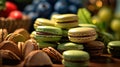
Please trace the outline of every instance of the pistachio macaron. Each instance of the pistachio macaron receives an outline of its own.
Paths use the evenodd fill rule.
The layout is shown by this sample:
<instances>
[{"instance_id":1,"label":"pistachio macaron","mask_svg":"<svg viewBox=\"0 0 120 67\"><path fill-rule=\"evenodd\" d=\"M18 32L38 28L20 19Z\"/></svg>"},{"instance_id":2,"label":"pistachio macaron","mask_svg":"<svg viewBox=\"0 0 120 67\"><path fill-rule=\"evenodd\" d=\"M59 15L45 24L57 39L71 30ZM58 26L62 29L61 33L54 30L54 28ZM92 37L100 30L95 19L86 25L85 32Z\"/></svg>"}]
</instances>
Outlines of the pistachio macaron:
<instances>
[{"instance_id":1,"label":"pistachio macaron","mask_svg":"<svg viewBox=\"0 0 120 67\"><path fill-rule=\"evenodd\" d=\"M34 38L37 40L44 41L59 41L60 40L62 36L60 35L62 35L62 31L61 28L50 26L38 26L36 29L36 34Z\"/></svg>"},{"instance_id":2,"label":"pistachio macaron","mask_svg":"<svg viewBox=\"0 0 120 67\"><path fill-rule=\"evenodd\" d=\"M54 23L50 22L50 20L45 18L37 18L34 23L34 27L36 30L37 26L54 26Z\"/></svg>"},{"instance_id":3,"label":"pistachio macaron","mask_svg":"<svg viewBox=\"0 0 120 67\"><path fill-rule=\"evenodd\" d=\"M110 41L107 46L108 52L108 53L112 55L112 57L120 58L120 41Z\"/></svg>"},{"instance_id":4,"label":"pistachio macaron","mask_svg":"<svg viewBox=\"0 0 120 67\"><path fill-rule=\"evenodd\" d=\"M53 23L54 22L56 27L65 28L66 29L67 28L68 29L69 28L78 26L78 18L76 14L61 14L53 18L54 19Z\"/></svg>"},{"instance_id":5,"label":"pistachio macaron","mask_svg":"<svg viewBox=\"0 0 120 67\"><path fill-rule=\"evenodd\" d=\"M68 33L68 37L70 41L78 43L84 43L92 41L96 39L97 37L97 33L95 29L94 28L84 27L75 27L77 28L73 28L69 29Z\"/></svg>"},{"instance_id":6,"label":"pistachio macaron","mask_svg":"<svg viewBox=\"0 0 120 67\"><path fill-rule=\"evenodd\" d=\"M83 44L81 44L70 42L65 42L67 43L62 43L58 45L57 49L62 53L63 51L70 50L83 50L84 48Z\"/></svg>"},{"instance_id":7,"label":"pistachio macaron","mask_svg":"<svg viewBox=\"0 0 120 67\"><path fill-rule=\"evenodd\" d=\"M84 51L76 50L66 50L68 51L64 51L63 54L63 62L62 62L65 67L85 67L89 66L89 60L90 58L88 53Z\"/></svg>"}]
</instances>

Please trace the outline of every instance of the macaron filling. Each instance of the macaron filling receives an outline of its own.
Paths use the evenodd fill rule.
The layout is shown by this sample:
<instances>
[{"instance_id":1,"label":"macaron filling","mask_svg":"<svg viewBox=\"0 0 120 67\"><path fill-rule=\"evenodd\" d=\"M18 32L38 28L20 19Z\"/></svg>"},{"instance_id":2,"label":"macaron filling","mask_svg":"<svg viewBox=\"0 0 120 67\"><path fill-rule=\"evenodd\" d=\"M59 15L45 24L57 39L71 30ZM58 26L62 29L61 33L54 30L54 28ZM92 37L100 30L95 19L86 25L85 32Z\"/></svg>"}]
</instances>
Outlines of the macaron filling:
<instances>
[{"instance_id":1,"label":"macaron filling","mask_svg":"<svg viewBox=\"0 0 120 67\"><path fill-rule=\"evenodd\" d=\"M54 35L59 36L61 35L51 33L45 32L36 32L36 34L41 35Z\"/></svg>"},{"instance_id":2,"label":"macaron filling","mask_svg":"<svg viewBox=\"0 0 120 67\"><path fill-rule=\"evenodd\" d=\"M73 20L71 21L67 21L59 22L59 21L56 23L68 23L79 22L77 20Z\"/></svg>"},{"instance_id":3,"label":"macaron filling","mask_svg":"<svg viewBox=\"0 0 120 67\"><path fill-rule=\"evenodd\" d=\"M96 34L91 34L93 35L88 35L80 36L76 36L72 35L74 36L68 35L71 37L79 38L82 37L89 37L96 36Z\"/></svg>"}]
</instances>

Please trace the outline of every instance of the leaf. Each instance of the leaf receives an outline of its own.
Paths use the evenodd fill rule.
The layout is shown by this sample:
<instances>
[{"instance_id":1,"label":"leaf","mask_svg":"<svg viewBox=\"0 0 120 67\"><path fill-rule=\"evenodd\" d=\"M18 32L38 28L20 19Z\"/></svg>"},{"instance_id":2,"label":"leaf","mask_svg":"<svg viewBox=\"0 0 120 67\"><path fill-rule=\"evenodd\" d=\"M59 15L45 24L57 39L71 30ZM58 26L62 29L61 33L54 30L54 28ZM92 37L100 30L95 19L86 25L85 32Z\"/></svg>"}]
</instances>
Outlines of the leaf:
<instances>
[{"instance_id":1,"label":"leaf","mask_svg":"<svg viewBox=\"0 0 120 67\"><path fill-rule=\"evenodd\" d=\"M79 8L77 15L78 15L79 21L81 23L86 23L89 24L87 23L92 24L91 15L91 13L85 8Z\"/></svg>"}]
</instances>

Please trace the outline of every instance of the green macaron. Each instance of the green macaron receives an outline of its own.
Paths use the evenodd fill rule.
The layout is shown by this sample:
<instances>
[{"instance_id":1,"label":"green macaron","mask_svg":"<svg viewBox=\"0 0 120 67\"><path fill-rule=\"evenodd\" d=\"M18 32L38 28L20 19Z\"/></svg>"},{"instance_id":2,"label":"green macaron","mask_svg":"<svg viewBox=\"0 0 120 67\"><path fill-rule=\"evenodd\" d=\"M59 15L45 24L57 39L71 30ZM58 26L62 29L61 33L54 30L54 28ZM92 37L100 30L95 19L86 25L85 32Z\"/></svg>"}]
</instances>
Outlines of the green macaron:
<instances>
[{"instance_id":1,"label":"green macaron","mask_svg":"<svg viewBox=\"0 0 120 67\"><path fill-rule=\"evenodd\" d=\"M63 54L63 65L66 67L87 67L89 65L89 61L90 57L88 53L84 51L78 50L66 50L68 51L64 51Z\"/></svg>"},{"instance_id":2,"label":"green macaron","mask_svg":"<svg viewBox=\"0 0 120 67\"><path fill-rule=\"evenodd\" d=\"M46 47L50 47L57 48L57 45L59 45L55 42L48 42L38 41L37 40L39 49L46 48Z\"/></svg>"},{"instance_id":3,"label":"green macaron","mask_svg":"<svg viewBox=\"0 0 120 67\"><path fill-rule=\"evenodd\" d=\"M112 41L110 42L109 42L107 47L108 49L108 53L110 53L113 57L120 58L120 41Z\"/></svg>"},{"instance_id":4,"label":"green macaron","mask_svg":"<svg viewBox=\"0 0 120 67\"><path fill-rule=\"evenodd\" d=\"M50 20L45 18L37 18L35 21L33 27L34 25L34 29L38 28L36 27L39 26L54 26L54 23L50 22Z\"/></svg>"},{"instance_id":5,"label":"green macaron","mask_svg":"<svg viewBox=\"0 0 120 67\"><path fill-rule=\"evenodd\" d=\"M83 50L84 48L85 47L81 44L70 42L65 42L67 43L62 43L58 45L57 49L62 52L66 50Z\"/></svg>"},{"instance_id":6,"label":"green macaron","mask_svg":"<svg viewBox=\"0 0 120 67\"><path fill-rule=\"evenodd\" d=\"M53 21L55 24L55 26L60 28L67 29L78 26L78 18L76 14L61 14L56 16L52 18L55 20Z\"/></svg>"},{"instance_id":7,"label":"green macaron","mask_svg":"<svg viewBox=\"0 0 120 67\"><path fill-rule=\"evenodd\" d=\"M61 28L50 26L38 26L36 29L36 34L34 38L37 40L44 41L59 41L60 40L62 36L62 32Z\"/></svg>"}]
</instances>

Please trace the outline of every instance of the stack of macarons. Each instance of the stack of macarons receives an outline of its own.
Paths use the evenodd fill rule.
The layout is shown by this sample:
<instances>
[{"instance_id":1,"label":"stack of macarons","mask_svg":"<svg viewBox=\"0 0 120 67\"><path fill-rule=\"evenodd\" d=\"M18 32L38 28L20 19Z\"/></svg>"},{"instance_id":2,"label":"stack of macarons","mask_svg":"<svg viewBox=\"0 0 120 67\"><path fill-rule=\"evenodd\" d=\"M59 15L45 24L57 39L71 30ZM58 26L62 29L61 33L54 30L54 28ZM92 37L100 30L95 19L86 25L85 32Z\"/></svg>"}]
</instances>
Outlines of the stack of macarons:
<instances>
[{"instance_id":1,"label":"stack of macarons","mask_svg":"<svg viewBox=\"0 0 120 67\"><path fill-rule=\"evenodd\" d=\"M76 14L55 14L57 15L53 15L50 20L48 19L42 18L38 18L36 19L34 24L33 24L35 31L32 32L30 36L32 36L30 37L36 39L39 44L40 49L41 48L48 47L50 46L55 48L56 47L58 42L67 42L69 41L68 36L68 30L73 27L77 27L78 25L78 18Z\"/></svg>"},{"instance_id":2,"label":"stack of macarons","mask_svg":"<svg viewBox=\"0 0 120 67\"><path fill-rule=\"evenodd\" d=\"M66 61L66 59L64 57L64 52L67 51L71 50L75 50L76 55L77 53L76 54L77 49L79 51L83 51L83 56L84 54L84 52L89 54L90 55L86 57L93 56L98 56L102 54L102 51L104 47L104 43L101 42L96 40L98 35L97 32L97 27L95 25L89 24L82 24L78 23L78 19L77 15L73 14L55 14L51 16L50 20L44 18L40 18L36 19L34 25L35 31L32 32L30 36L30 37L35 39L39 44L39 48L42 49L47 48L45 47L50 47L54 48L60 52L63 56L63 59ZM64 64L64 62L62 63ZM65 65L66 63L65 61ZM72 63L71 61L70 63ZM93 49L94 48L96 49ZM72 57L72 54L71 55Z\"/></svg>"},{"instance_id":3,"label":"stack of macarons","mask_svg":"<svg viewBox=\"0 0 120 67\"><path fill-rule=\"evenodd\" d=\"M35 31L36 33L34 37L37 41L39 43L39 47L42 48L52 46L52 47L56 47L57 45L56 46L57 43L56 42L60 40L62 36L62 32L61 28L50 26L37 26L36 30Z\"/></svg>"}]
</instances>

